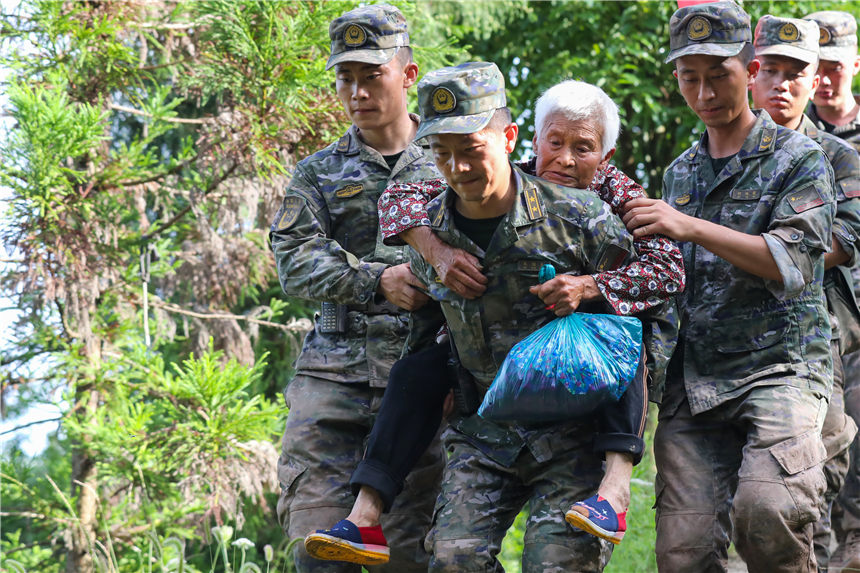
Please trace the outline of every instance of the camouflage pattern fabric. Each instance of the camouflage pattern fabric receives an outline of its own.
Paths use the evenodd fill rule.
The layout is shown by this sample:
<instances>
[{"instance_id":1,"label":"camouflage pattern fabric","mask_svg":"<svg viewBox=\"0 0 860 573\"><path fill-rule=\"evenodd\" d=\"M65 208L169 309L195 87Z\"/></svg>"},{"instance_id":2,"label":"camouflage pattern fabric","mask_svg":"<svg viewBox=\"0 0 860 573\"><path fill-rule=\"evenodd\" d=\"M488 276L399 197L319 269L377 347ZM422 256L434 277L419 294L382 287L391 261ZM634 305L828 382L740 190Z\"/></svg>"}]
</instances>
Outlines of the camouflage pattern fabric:
<instances>
[{"instance_id":1,"label":"camouflage pattern fabric","mask_svg":"<svg viewBox=\"0 0 860 573\"><path fill-rule=\"evenodd\" d=\"M377 202L384 189L393 182L410 182L439 176L427 150L414 143L409 145L391 171L381 155L360 140L354 126L338 142L316 153L298 164L269 234L282 288L287 295L314 301L325 301L349 305L347 332L342 334L324 333L318 316L314 331L308 334L296 366L297 373L347 383L369 383L375 387L385 387L391 365L399 356L408 328L408 312L383 305L376 291L381 274L386 267L407 262L405 248L384 246L379 234Z\"/></svg>"},{"instance_id":2,"label":"camouflage pattern fabric","mask_svg":"<svg viewBox=\"0 0 860 573\"><path fill-rule=\"evenodd\" d=\"M384 4L362 6L345 13L331 22L329 32L331 43L330 56L326 65L327 70L339 63L348 61L375 64L384 64L391 60L399 48L410 45L407 23L402 13L395 7Z\"/></svg>"},{"instance_id":3,"label":"camouflage pattern fabric","mask_svg":"<svg viewBox=\"0 0 860 573\"><path fill-rule=\"evenodd\" d=\"M827 405L826 397L819 392L797 386L791 378L775 375L774 385L753 387L741 397L728 401L700 414L692 414L681 382L691 383L698 380L669 380L660 413L654 440L655 458L658 470L656 482L657 566L662 573L726 571L729 544L732 540L750 573L816 573L815 557L812 551L812 523L818 519L826 483L820 462L827 456L819 434Z\"/></svg>"},{"instance_id":4,"label":"camouflage pattern fabric","mask_svg":"<svg viewBox=\"0 0 860 573\"><path fill-rule=\"evenodd\" d=\"M687 276L687 288L678 298L681 314L681 341L677 360L682 361L683 377L692 414L698 414L745 393L754 386L786 382L828 395L833 382L829 343L831 330L823 295L823 254L830 246L832 228L834 175L821 148L804 136L776 125L765 111L758 111L756 122L738 154L717 174L713 173L707 150L707 132L700 141L676 159L664 172L663 199L683 213L764 238L783 277L783 282L768 281L743 271L694 243L681 244Z\"/></svg>"},{"instance_id":5,"label":"camouflage pattern fabric","mask_svg":"<svg viewBox=\"0 0 860 573\"><path fill-rule=\"evenodd\" d=\"M683 7L676 11L670 19L670 51L665 61L666 64L686 55L703 54L727 57L737 55L746 43L752 41L749 16L736 3L729 1L724 1Z\"/></svg>"},{"instance_id":6,"label":"camouflage pattern fabric","mask_svg":"<svg viewBox=\"0 0 860 573\"><path fill-rule=\"evenodd\" d=\"M487 289L481 297L471 300L461 298L442 284L433 268L415 253L411 258L413 272L427 284L430 296L440 302L451 334L456 342L462 364L475 376L484 389L488 387L511 347L532 332L555 317L528 288L538 283L538 271L544 263L552 264L558 272L591 273L615 267L624 262L632 251L632 239L606 204L593 193L559 186L528 175L513 167L522 184L512 209L503 219L486 253L453 226L452 215L454 193L449 189L427 205L432 230L446 243L469 252L481 260L488 280Z\"/></svg>"},{"instance_id":7,"label":"camouflage pattern fabric","mask_svg":"<svg viewBox=\"0 0 860 573\"><path fill-rule=\"evenodd\" d=\"M349 513L355 498L349 485L350 474L362 457L365 441L382 401L383 390L362 384L345 384L298 375L288 385L285 395L287 405L290 410L282 442L282 455L278 467L278 475L282 490L277 506L279 520L289 539L302 537L315 530L328 528ZM388 513L382 516L382 523L391 549L391 559L386 566L367 568L372 571L385 571L393 573L426 571L429 557L423 547L424 537L428 529L444 463L443 454L437 439L420 459L405 481L403 490ZM322 561L311 558L300 542L295 549L295 562L298 572L360 573L361 566L347 563Z\"/></svg>"},{"instance_id":8,"label":"camouflage pattern fabric","mask_svg":"<svg viewBox=\"0 0 860 573\"><path fill-rule=\"evenodd\" d=\"M492 424L476 416L454 418L443 440L450 455L427 546L433 552L431 571L501 571L496 556L503 536L525 501L533 511L527 527L522 571L601 571L605 563L599 538L572 533L562 517L572 501L594 494L602 476L601 459L591 451L595 422L591 419L555 425L532 426ZM463 300L440 283L434 269L413 252L413 272L429 286L430 295L440 303L463 365L474 375L482 391L488 387L508 351L520 339L555 317L528 288L536 283L541 265L551 263L559 272L588 273L623 264L632 249L632 239L607 205L591 192L561 187L529 176L516 169L517 195L513 206L498 227L485 253L452 224L453 192L449 189L427 205L433 229L448 244L466 250L482 260L488 281L486 293L475 300ZM416 344L437 325L427 313L414 313L409 345Z\"/></svg>"},{"instance_id":9,"label":"camouflage pattern fabric","mask_svg":"<svg viewBox=\"0 0 860 573\"><path fill-rule=\"evenodd\" d=\"M488 124L496 109L507 106L504 79L496 64L485 62L468 62L457 66L441 68L427 73L418 84L418 99L421 112L421 125L416 135L416 140L438 133L455 133L464 134L473 133L482 129Z\"/></svg>"},{"instance_id":10,"label":"camouflage pattern fabric","mask_svg":"<svg viewBox=\"0 0 860 573\"><path fill-rule=\"evenodd\" d=\"M753 42L756 56L771 55L786 56L809 64L817 63L819 55L818 41L819 37L819 31L818 26L814 21L791 18L783 18L770 15L763 15L759 20L756 27Z\"/></svg>"},{"instance_id":11,"label":"camouflage pattern fabric","mask_svg":"<svg viewBox=\"0 0 860 573\"><path fill-rule=\"evenodd\" d=\"M806 15L805 19L815 21L819 27L820 33L819 39L820 55L821 59L831 61L841 61L852 60L856 57L858 48L857 31L857 24L853 15L847 12L835 11L821 11Z\"/></svg>"},{"instance_id":12,"label":"camouflage pattern fabric","mask_svg":"<svg viewBox=\"0 0 860 573\"><path fill-rule=\"evenodd\" d=\"M846 124L839 126L835 126L821 119L816 112L814 103L810 102L806 110L806 114L817 127L849 143L856 150L860 153L860 117ZM854 95L855 100L860 106L860 95Z\"/></svg>"}]
</instances>

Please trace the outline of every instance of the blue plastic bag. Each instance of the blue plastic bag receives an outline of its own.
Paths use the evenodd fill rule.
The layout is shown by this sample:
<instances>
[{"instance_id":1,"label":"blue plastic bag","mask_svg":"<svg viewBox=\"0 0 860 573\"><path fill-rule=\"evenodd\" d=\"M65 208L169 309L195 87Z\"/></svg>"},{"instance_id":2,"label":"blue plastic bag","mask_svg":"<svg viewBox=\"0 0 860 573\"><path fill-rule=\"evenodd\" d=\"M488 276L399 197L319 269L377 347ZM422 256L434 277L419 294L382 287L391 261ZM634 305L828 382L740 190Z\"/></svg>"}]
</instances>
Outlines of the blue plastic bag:
<instances>
[{"instance_id":1,"label":"blue plastic bag","mask_svg":"<svg viewBox=\"0 0 860 573\"><path fill-rule=\"evenodd\" d=\"M602 404L619 399L635 376L642 352L642 323L636 318L611 315L575 313L554 320L523 339L510 350L487 393L478 411L479 415L489 420L503 422L558 422L589 414Z\"/></svg>"}]
</instances>

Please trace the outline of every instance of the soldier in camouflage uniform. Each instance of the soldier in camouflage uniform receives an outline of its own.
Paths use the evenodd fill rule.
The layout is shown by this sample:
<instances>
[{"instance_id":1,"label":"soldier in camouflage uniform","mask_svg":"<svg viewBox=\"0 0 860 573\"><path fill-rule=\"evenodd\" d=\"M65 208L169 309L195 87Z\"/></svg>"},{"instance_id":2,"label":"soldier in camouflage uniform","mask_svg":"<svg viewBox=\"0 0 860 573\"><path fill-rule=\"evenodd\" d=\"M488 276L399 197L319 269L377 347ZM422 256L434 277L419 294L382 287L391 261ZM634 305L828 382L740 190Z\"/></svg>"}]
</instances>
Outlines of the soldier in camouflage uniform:
<instances>
[{"instance_id":1,"label":"soldier in camouflage uniform","mask_svg":"<svg viewBox=\"0 0 860 573\"><path fill-rule=\"evenodd\" d=\"M833 329L831 348L834 364L834 385L821 435L829 457L824 466L827 488L821 519L815 523L815 551L819 569L826 570L830 561L830 506L842 487L848 468L850 446L856 433L856 423L845 412L843 393L844 376L840 355L854 349L860 340L851 335L860 329L860 313L855 300L851 272L860 260L857 256L858 242L860 235L860 155L846 142L817 128L803 112L821 78L817 74L819 46L819 29L815 21L769 16L760 18L755 31L754 46L761 66L756 76L752 91L754 105L766 110L777 124L797 131L811 138L823 148L834 171L836 182L837 209L834 221L832 251L825 256L824 286Z\"/></svg>"},{"instance_id":2,"label":"soldier in camouflage uniform","mask_svg":"<svg viewBox=\"0 0 860 573\"><path fill-rule=\"evenodd\" d=\"M860 57L858 53L857 24L855 18L847 12L831 11L821 11L809 15L804 18L817 22L820 30L820 62L818 71L822 80L806 113L818 127L847 141L860 151L860 96L851 93L853 79L860 71Z\"/></svg>"},{"instance_id":3,"label":"soldier in camouflage uniform","mask_svg":"<svg viewBox=\"0 0 860 573\"><path fill-rule=\"evenodd\" d=\"M437 165L450 186L426 206L433 231L447 243L481 259L487 282L483 296L469 300L445 286L432 266L415 253L411 260L414 273L428 286L431 297L439 301L463 366L471 373L482 392L488 388L511 346L556 316L530 289L538 283L538 269L547 262L561 272L592 273L623 262L632 249L632 241L608 205L592 192L562 187L525 174L506 160L516 143L517 129L506 107L503 76L494 64L472 63L428 73L419 85L419 102L424 120L417 136L428 135ZM431 570L456 572L501 571L497 557L504 534L526 502L530 509L524 540L523 572L569 571L586 572L602 570L606 553L597 537L569 529L562 516L571 503L594 494L602 476L602 455L593 452L593 420L589 418L556 424L524 425L491 423L476 415L455 415L442 437L449 457L427 547L432 550ZM417 311L410 332L410 348L431 339L440 317Z\"/></svg>"},{"instance_id":4,"label":"soldier in camouflage uniform","mask_svg":"<svg viewBox=\"0 0 860 573\"><path fill-rule=\"evenodd\" d=\"M732 540L751 572L816 571L811 534L826 486L822 466L827 454L820 436L832 383L829 319L823 294L824 254L831 245L833 209L833 172L821 148L800 133L777 126L765 111L751 112L746 89L759 64L753 60L749 16L731 1L683 7L672 16L669 62L674 62L681 94L707 127L700 141L676 159L664 173L662 201L639 199L630 203L624 220L635 235L661 233L680 241L687 275L687 291L678 297L681 310L681 340L669 366L654 442L657 469L657 563L662 572L726 571L728 545Z\"/></svg>"},{"instance_id":5,"label":"soldier in camouflage uniform","mask_svg":"<svg viewBox=\"0 0 860 573\"><path fill-rule=\"evenodd\" d=\"M851 94L852 80L860 70L857 46L857 26L854 17L847 12L821 11L804 17L816 22L820 30L820 63L818 71L822 79L813 101L807 108L807 114L816 127L845 140L860 152L860 97ZM852 459L844 485L834 506L833 525L841 540L840 544L831 561L831 570L846 569L860 569L860 438L852 446ZM860 352L855 351L842 357L845 382L845 410L860 425ZM860 194L860 171L855 166L853 179L841 183L843 194ZM844 324L840 324L841 336L850 335L855 343L860 340L860 328L851 332ZM856 298L860 287L860 274L856 265L852 270Z\"/></svg>"},{"instance_id":6,"label":"soldier in camouflage uniform","mask_svg":"<svg viewBox=\"0 0 860 573\"><path fill-rule=\"evenodd\" d=\"M400 354L408 329L408 312L428 301L408 265L404 249L383 246L378 230L377 202L381 192L392 182L410 182L434 177L438 174L424 148L412 142L419 120L407 112L406 90L417 80L417 67L411 60L407 25L401 13L389 5L376 5L353 9L330 23L331 55L326 68L336 67L336 92L353 124L344 137L298 164L269 235L284 293L323 304L296 363L296 374L284 393L289 411L278 468L282 491L278 504L279 520L290 539L302 536L344 514L354 502L348 482L353 467L361 458L366 434L370 430L391 366ZM392 533L390 571L427 570L427 556L422 547L442 469L442 453L437 442L418 464L386 520ZM312 560L300 545L294 554L299 571L361 571L358 565Z\"/></svg>"}]
</instances>

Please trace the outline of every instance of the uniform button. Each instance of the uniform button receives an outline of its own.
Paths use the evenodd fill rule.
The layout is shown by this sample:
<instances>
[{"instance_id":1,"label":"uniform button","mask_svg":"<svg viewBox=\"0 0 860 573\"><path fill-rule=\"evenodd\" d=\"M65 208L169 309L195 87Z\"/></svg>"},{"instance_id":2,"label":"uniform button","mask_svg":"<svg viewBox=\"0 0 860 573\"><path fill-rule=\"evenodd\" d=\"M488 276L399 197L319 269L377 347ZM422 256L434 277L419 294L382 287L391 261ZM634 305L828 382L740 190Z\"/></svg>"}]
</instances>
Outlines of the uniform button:
<instances>
[{"instance_id":1,"label":"uniform button","mask_svg":"<svg viewBox=\"0 0 860 573\"><path fill-rule=\"evenodd\" d=\"M855 240L855 236L853 235L848 235L848 239L851 241L854 241Z\"/></svg>"},{"instance_id":2,"label":"uniform button","mask_svg":"<svg viewBox=\"0 0 860 573\"><path fill-rule=\"evenodd\" d=\"M807 247L805 244L801 244L803 245L800 245L799 249L801 252L805 252L807 251Z\"/></svg>"},{"instance_id":3,"label":"uniform button","mask_svg":"<svg viewBox=\"0 0 860 573\"><path fill-rule=\"evenodd\" d=\"M358 296L360 302L364 303L368 300L368 296L367 293L363 293Z\"/></svg>"},{"instance_id":4,"label":"uniform button","mask_svg":"<svg viewBox=\"0 0 860 573\"><path fill-rule=\"evenodd\" d=\"M799 234L795 233L792 233L790 236L792 240L798 240L799 238Z\"/></svg>"}]
</instances>

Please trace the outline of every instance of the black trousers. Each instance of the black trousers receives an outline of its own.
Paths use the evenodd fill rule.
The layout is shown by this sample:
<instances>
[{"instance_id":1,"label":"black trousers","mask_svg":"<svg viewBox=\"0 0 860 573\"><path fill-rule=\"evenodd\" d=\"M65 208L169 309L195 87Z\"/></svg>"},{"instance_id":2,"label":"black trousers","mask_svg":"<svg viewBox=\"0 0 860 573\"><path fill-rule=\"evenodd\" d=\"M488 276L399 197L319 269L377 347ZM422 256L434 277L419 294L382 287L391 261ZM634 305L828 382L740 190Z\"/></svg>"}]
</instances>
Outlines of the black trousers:
<instances>
[{"instance_id":1,"label":"black trousers","mask_svg":"<svg viewBox=\"0 0 860 573\"><path fill-rule=\"evenodd\" d=\"M402 489L405 478L432 441L440 427L444 400L453 385L446 365L450 352L449 344L442 343L402 358L392 368L382 402L368 440L364 456L351 476L350 483L353 492L356 496L362 485L370 486L380 494L386 513ZM594 441L594 450L598 452L610 451L631 454L636 465L640 462L644 451L643 435L648 404L647 373L644 350L635 377L619 401L608 403L600 408L593 414L597 430Z\"/></svg>"}]
</instances>

